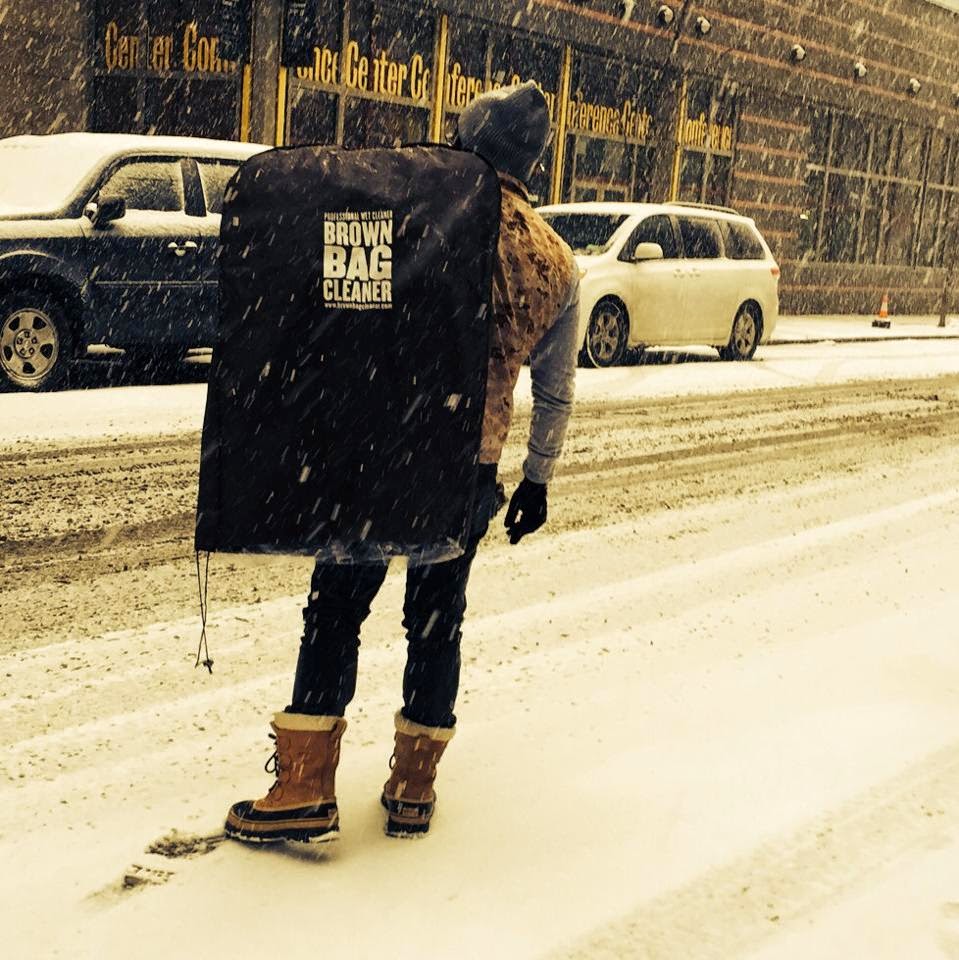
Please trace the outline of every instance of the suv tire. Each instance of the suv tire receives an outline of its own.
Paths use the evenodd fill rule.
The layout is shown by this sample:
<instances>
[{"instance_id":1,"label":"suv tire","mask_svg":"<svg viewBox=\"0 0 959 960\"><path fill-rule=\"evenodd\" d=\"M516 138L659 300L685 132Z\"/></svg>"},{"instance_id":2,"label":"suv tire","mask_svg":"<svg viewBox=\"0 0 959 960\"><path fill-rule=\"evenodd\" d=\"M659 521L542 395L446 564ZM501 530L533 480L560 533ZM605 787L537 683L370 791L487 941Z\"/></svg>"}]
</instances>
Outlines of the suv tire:
<instances>
[{"instance_id":1,"label":"suv tire","mask_svg":"<svg viewBox=\"0 0 959 960\"><path fill-rule=\"evenodd\" d=\"M761 315L758 307L753 303L743 303L735 315L727 345L718 348L721 360L749 360L754 356L761 337L762 327Z\"/></svg>"},{"instance_id":2,"label":"suv tire","mask_svg":"<svg viewBox=\"0 0 959 960\"><path fill-rule=\"evenodd\" d=\"M74 348L73 337L66 309L59 299L41 288L30 292L15 292L0 297L0 389L33 391L58 389L66 385Z\"/></svg>"},{"instance_id":3,"label":"suv tire","mask_svg":"<svg viewBox=\"0 0 959 960\"><path fill-rule=\"evenodd\" d=\"M613 299L604 299L599 302L593 310L588 323L583 345L579 357L580 364L585 367L611 367L620 363L626 353L629 325L628 317L623 306Z\"/></svg>"}]
</instances>

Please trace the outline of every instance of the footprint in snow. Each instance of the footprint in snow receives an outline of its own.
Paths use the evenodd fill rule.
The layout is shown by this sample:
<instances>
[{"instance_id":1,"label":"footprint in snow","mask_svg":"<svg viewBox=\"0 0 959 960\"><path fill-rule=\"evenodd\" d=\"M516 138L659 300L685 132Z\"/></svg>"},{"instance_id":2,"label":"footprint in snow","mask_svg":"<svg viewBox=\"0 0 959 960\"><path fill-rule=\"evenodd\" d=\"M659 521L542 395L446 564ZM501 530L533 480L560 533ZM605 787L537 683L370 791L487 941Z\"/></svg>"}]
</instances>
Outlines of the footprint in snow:
<instances>
[{"instance_id":1,"label":"footprint in snow","mask_svg":"<svg viewBox=\"0 0 959 960\"><path fill-rule=\"evenodd\" d=\"M95 902L113 902L129 892L146 887L163 885L175 875L170 860L191 858L211 852L226 838L222 833L203 836L182 833L174 829L152 843L145 849L143 858L127 867L118 880L91 894L89 899Z\"/></svg>"}]
</instances>

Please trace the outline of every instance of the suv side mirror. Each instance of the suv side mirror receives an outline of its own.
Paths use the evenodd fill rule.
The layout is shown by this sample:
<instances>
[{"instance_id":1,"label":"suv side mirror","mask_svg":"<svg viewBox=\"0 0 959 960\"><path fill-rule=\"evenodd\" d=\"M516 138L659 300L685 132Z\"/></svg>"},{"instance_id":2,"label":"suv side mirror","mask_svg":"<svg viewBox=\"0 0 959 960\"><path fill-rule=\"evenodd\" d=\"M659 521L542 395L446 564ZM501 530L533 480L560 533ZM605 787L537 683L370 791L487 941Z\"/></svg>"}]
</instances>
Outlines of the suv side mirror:
<instances>
[{"instance_id":1,"label":"suv side mirror","mask_svg":"<svg viewBox=\"0 0 959 960\"><path fill-rule=\"evenodd\" d=\"M88 205L84 212L89 218L94 227L98 227L104 224L118 220L125 216L126 210L126 203L123 197L113 197Z\"/></svg>"},{"instance_id":2,"label":"suv side mirror","mask_svg":"<svg viewBox=\"0 0 959 960\"><path fill-rule=\"evenodd\" d=\"M644 242L637 244L631 258L633 262L639 262L664 259L664 253L660 244L651 242Z\"/></svg>"}]
</instances>

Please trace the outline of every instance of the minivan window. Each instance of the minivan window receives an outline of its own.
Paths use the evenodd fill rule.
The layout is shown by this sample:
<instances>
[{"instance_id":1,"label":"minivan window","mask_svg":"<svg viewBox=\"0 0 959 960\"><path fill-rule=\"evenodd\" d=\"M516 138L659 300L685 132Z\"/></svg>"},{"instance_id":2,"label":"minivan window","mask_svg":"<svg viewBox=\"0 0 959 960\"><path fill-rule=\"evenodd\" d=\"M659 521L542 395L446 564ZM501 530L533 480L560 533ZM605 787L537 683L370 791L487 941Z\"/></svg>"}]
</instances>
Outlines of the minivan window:
<instances>
[{"instance_id":1,"label":"minivan window","mask_svg":"<svg viewBox=\"0 0 959 960\"><path fill-rule=\"evenodd\" d=\"M733 221L724 221L726 254L730 258L736 260L762 260L766 258L766 253L762 245L752 229L746 224Z\"/></svg>"},{"instance_id":2,"label":"minivan window","mask_svg":"<svg viewBox=\"0 0 959 960\"><path fill-rule=\"evenodd\" d=\"M630 238L624 246L623 253L627 259L631 259L637 246L641 243L654 243L659 244L663 251L663 259L675 259L679 257L678 245L670 218L664 215L657 215L646 218L638 225Z\"/></svg>"},{"instance_id":3,"label":"minivan window","mask_svg":"<svg viewBox=\"0 0 959 960\"><path fill-rule=\"evenodd\" d=\"M102 187L99 193L100 202L108 198L123 198L128 209L171 212L184 210L184 193L179 161L154 161L150 160L127 163L114 172Z\"/></svg>"},{"instance_id":4,"label":"minivan window","mask_svg":"<svg viewBox=\"0 0 959 960\"><path fill-rule=\"evenodd\" d=\"M563 213L542 213L543 218L567 243L572 249L574 254L587 255L597 255L606 251L616 231L626 218L626 215L606 214Z\"/></svg>"},{"instance_id":5,"label":"minivan window","mask_svg":"<svg viewBox=\"0 0 959 960\"><path fill-rule=\"evenodd\" d=\"M692 259L706 259L717 258L721 256L721 240L719 228L714 220L679 217L680 232L682 237L685 257Z\"/></svg>"}]
</instances>

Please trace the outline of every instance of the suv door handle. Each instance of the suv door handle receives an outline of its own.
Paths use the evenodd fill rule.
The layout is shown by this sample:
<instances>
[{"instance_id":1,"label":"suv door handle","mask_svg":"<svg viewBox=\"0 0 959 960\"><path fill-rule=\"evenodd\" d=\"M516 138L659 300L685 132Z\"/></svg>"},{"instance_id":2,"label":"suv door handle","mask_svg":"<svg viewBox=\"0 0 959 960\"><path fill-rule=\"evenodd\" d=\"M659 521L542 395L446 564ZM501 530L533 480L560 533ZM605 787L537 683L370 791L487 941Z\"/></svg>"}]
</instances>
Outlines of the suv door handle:
<instances>
[{"instance_id":1,"label":"suv door handle","mask_svg":"<svg viewBox=\"0 0 959 960\"><path fill-rule=\"evenodd\" d=\"M185 255L187 251L198 249L198 245L195 241L189 240L179 244L177 241L172 241L167 245L167 249L174 253L176 256L181 257Z\"/></svg>"}]
</instances>

